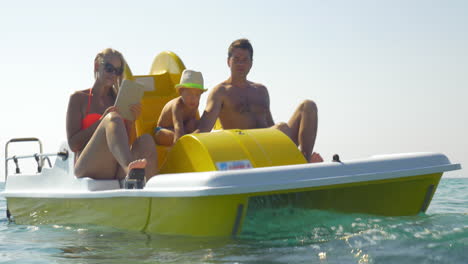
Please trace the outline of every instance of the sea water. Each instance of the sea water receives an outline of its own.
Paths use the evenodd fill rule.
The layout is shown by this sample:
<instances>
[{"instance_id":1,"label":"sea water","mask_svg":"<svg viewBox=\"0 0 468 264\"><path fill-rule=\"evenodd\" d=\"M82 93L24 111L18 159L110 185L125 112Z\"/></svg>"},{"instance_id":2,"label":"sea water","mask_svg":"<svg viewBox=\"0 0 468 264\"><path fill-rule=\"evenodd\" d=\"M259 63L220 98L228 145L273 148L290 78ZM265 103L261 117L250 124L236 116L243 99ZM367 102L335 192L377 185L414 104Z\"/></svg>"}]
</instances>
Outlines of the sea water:
<instances>
[{"instance_id":1,"label":"sea water","mask_svg":"<svg viewBox=\"0 0 468 264\"><path fill-rule=\"evenodd\" d=\"M468 178L443 178L426 214L406 217L386 217L357 214L342 214L335 212L302 210L294 208L289 208L251 212L245 222L241 236L234 238L199 238L179 236L165 236L120 230L106 227L66 225L44 225L34 226L9 223L5 216L6 201L1 197L0 204L0 263L419 263L468 263ZM1 183L0 188L2 191L5 185Z\"/></svg>"}]
</instances>

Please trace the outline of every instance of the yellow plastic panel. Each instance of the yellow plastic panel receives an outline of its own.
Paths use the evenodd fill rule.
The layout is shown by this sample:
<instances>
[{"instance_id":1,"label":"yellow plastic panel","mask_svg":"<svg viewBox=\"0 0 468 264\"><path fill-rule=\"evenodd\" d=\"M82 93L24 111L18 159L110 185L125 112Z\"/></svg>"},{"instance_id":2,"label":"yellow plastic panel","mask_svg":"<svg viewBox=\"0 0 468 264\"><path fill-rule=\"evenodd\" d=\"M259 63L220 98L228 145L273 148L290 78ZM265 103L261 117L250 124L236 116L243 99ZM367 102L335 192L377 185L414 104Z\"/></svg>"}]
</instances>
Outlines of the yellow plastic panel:
<instances>
[{"instance_id":1,"label":"yellow plastic panel","mask_svg":"<svg viewBox=\"0 0 468 264\"><path fill-rule=\"evenodd\" d=\"M249 158L252 163L253 167L263 167L285 165L299 164L306 163L306 161L297 147L288 136L276 129L269 128L269 129L234 130L227 130L227 132L233 134L234 138L237 139L242 147L249 156Z\"/></svg>"},{"instance_id":2,"label":"yellow plastic panel","mask_svg":"<svg viewBox=\"0 0 468 264\"><path fill-rule=\"evenodd\" d=\"M178 96L175 86L180 80L181 75L185 67L180 58L175 54L168 51L164 51L157 55L154 60L150 71L150 75L145 75L133 76L129 68L127 66L128 71L125 72L125 75L136 79L143 79L147 78L151 80L154 85L154 90L149 92L145 92L142 101L142 112L140 116L136 121L136 133L138 137L146 133L152 135L162 110L166 103ZM158 160L158 168L162 165L166 159L167 147L161 146L157 146Z\"/></svg>"},{"instance_id":3,"label":"yellow plastic panel","mask_svg":"<svg viewBox=\"0 0 468 264\"><path fill-rule=\"evenodd\" d=\"M146 228L146 232L162 234L172 234L198 236L226 236L237 235L241 230L243 220L247 206L247 194L239 195L214 196L196 197L152 198L152 206L150 219Z\"/></svg>"},{"instance_id":4,"label":"yellow plastic panel","mask_svg":"<svg viewBox=\"0 0 468 264\"><path fill-rule=\"evenodd\" d=\"M164 106L168 102L178 96L174 88L174 85L168 73L163 71L161 74L155 75L147 75L135 76L136 80L150 79L154 85L154 90L145 92L141 102L142 104L142 111L140 116L136 122L137 135L139 136L146 133L152 134L152 131L156 125L159 117Z\"/></svg>"},{"instance_id":5,"label":"yellow plastic panel","mask_svg":"<svg viewBox=\"0 0 468 264\"><path fill-rule=\"evenodd\" d=\"M424 212L431 201L440 180L442 173L431 174L391 179L323 186L300 189L251 194L249 201L249 210L253 210L263 208L265 204L261 202L267 199L273 202L269 205L277 208L289 206L311 209L328 210L333 210L348 213L360 213L389 216L396 216L415 215L419 213ZM275 199L266 198L273 195Z\"/></svg>"},{"instance_id":6,"label":"yellow plastic panel","mask_svg":"<svg viewBox=\"0 0 468 264\"><path fill-rule=\"evenodd\" d=\"M391 216L415 215L424 210L424 204L429 203L441 177L441 173L377 181L324 186L292 190L284 190L261 193L248 193L244 194L196 197L190 197L152 198L150 219L145 231L153 233L201 236L227 236L236 235L241 232L243 220L249 212L254 212L261 209L265 209L266 204L274 208L289 207L329 210L335 210L341 212L360 213ZM270 202L265 203L265 198Z\"/></svg>"},{"instance_id":7,"label":"yellow plastic panel","mask_svg":"<svg viewBox=\"0 0 468 264\"><path fill-rule=\"evenodd\" d=\"M131 70L128 64L127 63L126 61L125 64L123 75L123 79L131 80L135 80L135 79Z\"/></svg>"},{"instance_id":8,"label":"yellow plastic panel","mask_svg":"<svg viewBox=\"0 0 468 264\"><path fill-rule=\"evenodd\" d=\"M210 171L216 170L216 163L243 160L250 160L252 167L259 167L274 166L306 163L306 161L294 143L284 134L277 129L267 129L239 130L223 130L209 133L193 134L182 137L173 147L168 154L167 161L161 170L161 173L195 172Z\"/></svg>"},{"instance_id":9,"label":"yellow plastic panel","mask_svg":"<svg viewBox=\"0 0 468 264\"><path fill-rule=\"evenodd\" d=\"M167 160L160 173L200 172L205 171L216 171L215 160L227 161L242 160L248 159L248 157L236 140L233 140L233 136L225 131L218 131L218 132L195 134L186 135L179 139L177 143L173 146L168 155Z\"/></svg>"},{"instance_id":10,"label":"yellow plastic panel","mask_svg":"<svg viewBox=\"0 0 468 264\"><path fill-rule=\"evenodd\" d=\"M220 118L218 118L215 123L214 127L212 128L215 130L219 130L223 129L223 128L219 119Z\"/></svg>"},{"instance_id":11,"label":"yellow plastic panel","mask_svg":"<svg viewBox=\"0 0 468 264\"><path fill-rule=\"evenodd\" d=\"M173 83L178 85L182 73L185 68L185 66L182 61L175 53L168 51L164 51L157 55L153 61L153 63L150 72L151 75L161 74L163 72L169 73Z\"/></svg>"},{"instance_id":12,"label":"yellow plastic panel","mask_svg":"<svg viewBox=\"0 0 468 264\"><path fill-rule=\"evenodd\" d=\"M150 212L150 198L142 197L112 197L110 198L73 198L67 199L63 198L8 198L8 203L9 209L14 217L16 223L33 225L44 224L91 224L107 226L130 230L143 231L148 219Z\"/></svg>"}]
</instances>

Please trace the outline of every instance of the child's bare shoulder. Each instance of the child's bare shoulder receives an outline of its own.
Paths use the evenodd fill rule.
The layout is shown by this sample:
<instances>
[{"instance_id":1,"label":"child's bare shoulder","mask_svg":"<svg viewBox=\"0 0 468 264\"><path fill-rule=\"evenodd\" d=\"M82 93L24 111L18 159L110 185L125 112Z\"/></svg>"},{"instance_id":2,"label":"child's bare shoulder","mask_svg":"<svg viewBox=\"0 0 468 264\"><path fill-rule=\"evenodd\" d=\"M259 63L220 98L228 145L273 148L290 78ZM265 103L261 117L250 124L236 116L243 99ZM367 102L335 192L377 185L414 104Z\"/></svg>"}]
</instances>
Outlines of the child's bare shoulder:
<instances>
[{"instance_id":1,"label":"child's bare shoulder","mask_svg":"<svg viewBox=\"0 0 468 264\"><path fill-rule=\"evenodd\" d=\"M180 96L176 98L172 99L166 103L164 107L163 106L163 111L169 111L174 108L178 104Z\"/></svg>"},{"instance_id":2,"label":"child's bare shoulder","mask_svg":"<svg viewBox=\"0 0 468 264\"><path fill-rule=\"evenodd\" d=\"M170 101L172 104L172 106L171 106L173 110L181 110L185 108L186 107L184 103L184 101L183 101L181 96L178 97Z\"/></svg>"},{"instance_id":3,"label":"child's bare shoulder","mask_svg":"<svg viewBox=\"0 0 468 264\"><path fill-rule=\"evenodd\" d=\"M172 99L165 104L161 112L161 116L171 115L172 112L175 107L176 107L178 100L179 97Z\"/></svg>"}]
</instances>

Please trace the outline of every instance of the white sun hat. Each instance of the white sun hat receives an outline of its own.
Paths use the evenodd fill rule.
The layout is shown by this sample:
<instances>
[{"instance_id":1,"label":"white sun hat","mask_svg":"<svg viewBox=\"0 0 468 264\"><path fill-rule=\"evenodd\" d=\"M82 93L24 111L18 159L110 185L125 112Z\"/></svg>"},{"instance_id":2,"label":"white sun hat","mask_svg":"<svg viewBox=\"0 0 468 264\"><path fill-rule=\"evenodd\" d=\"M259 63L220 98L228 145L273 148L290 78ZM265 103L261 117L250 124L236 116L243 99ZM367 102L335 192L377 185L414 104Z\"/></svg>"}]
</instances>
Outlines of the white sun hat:
<instances>
[{"instance_id":1,"label":"white sun hat","mask_svg":"<svg viewBox=\"0 0 468 264\"><path fill-rule=\"evenodd\" d=\"M204 92L208 90L204 88L204 83L202 73L193 70L185 69L182 74L181 79L179 84L175 85L177 92L179 91L179 88L189 88L202 90Z\"/></svg>"}]
</instances>

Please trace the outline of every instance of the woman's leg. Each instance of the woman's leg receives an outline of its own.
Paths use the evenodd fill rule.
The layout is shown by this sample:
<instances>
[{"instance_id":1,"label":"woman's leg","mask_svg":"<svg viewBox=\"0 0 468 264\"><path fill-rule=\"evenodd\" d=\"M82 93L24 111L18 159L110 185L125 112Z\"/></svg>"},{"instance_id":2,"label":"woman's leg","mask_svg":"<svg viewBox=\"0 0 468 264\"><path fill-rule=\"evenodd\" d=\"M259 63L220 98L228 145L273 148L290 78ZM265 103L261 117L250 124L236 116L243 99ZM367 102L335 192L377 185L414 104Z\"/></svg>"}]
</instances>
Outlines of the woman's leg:
<instances>
[{"instance_id":1,"label":"woman's leg","mask_svg":"<svg viewBox=\"0 0 468 264\"><path fill-rule=\"evenodd\" d=\"M146 180L148 180L157 173L157 155L156 146L154 141L152 137L148 134L144 134L136 139L132 145L131 149L131 153L133 160L137 161L146 160L145 172L145 176ZM121 166L117 172L117 176L119 179L123 178L128 175L128 171L126 172ZM133 166L132 162L129 166L130 170ZM134 168L139 168L138 166Z\"/></svg>"},{"instance_id":2,"label":"woman's leg","mask_svg":"<svg viewBox=\"0 0 468 264\"><path fill-rule=\"evenodd\" d=\"M101 122L88 143L79 156L75 164L75 175L78 177L90 177L96 179L115 179L119 167L123 168L126 175L128 172L128 167L131 162L135 160L128 145L128 138L124 122L118 114L114 112L107 114ZM138 166L142 167L140 162Z\"/></svg>"}]
</instances>

